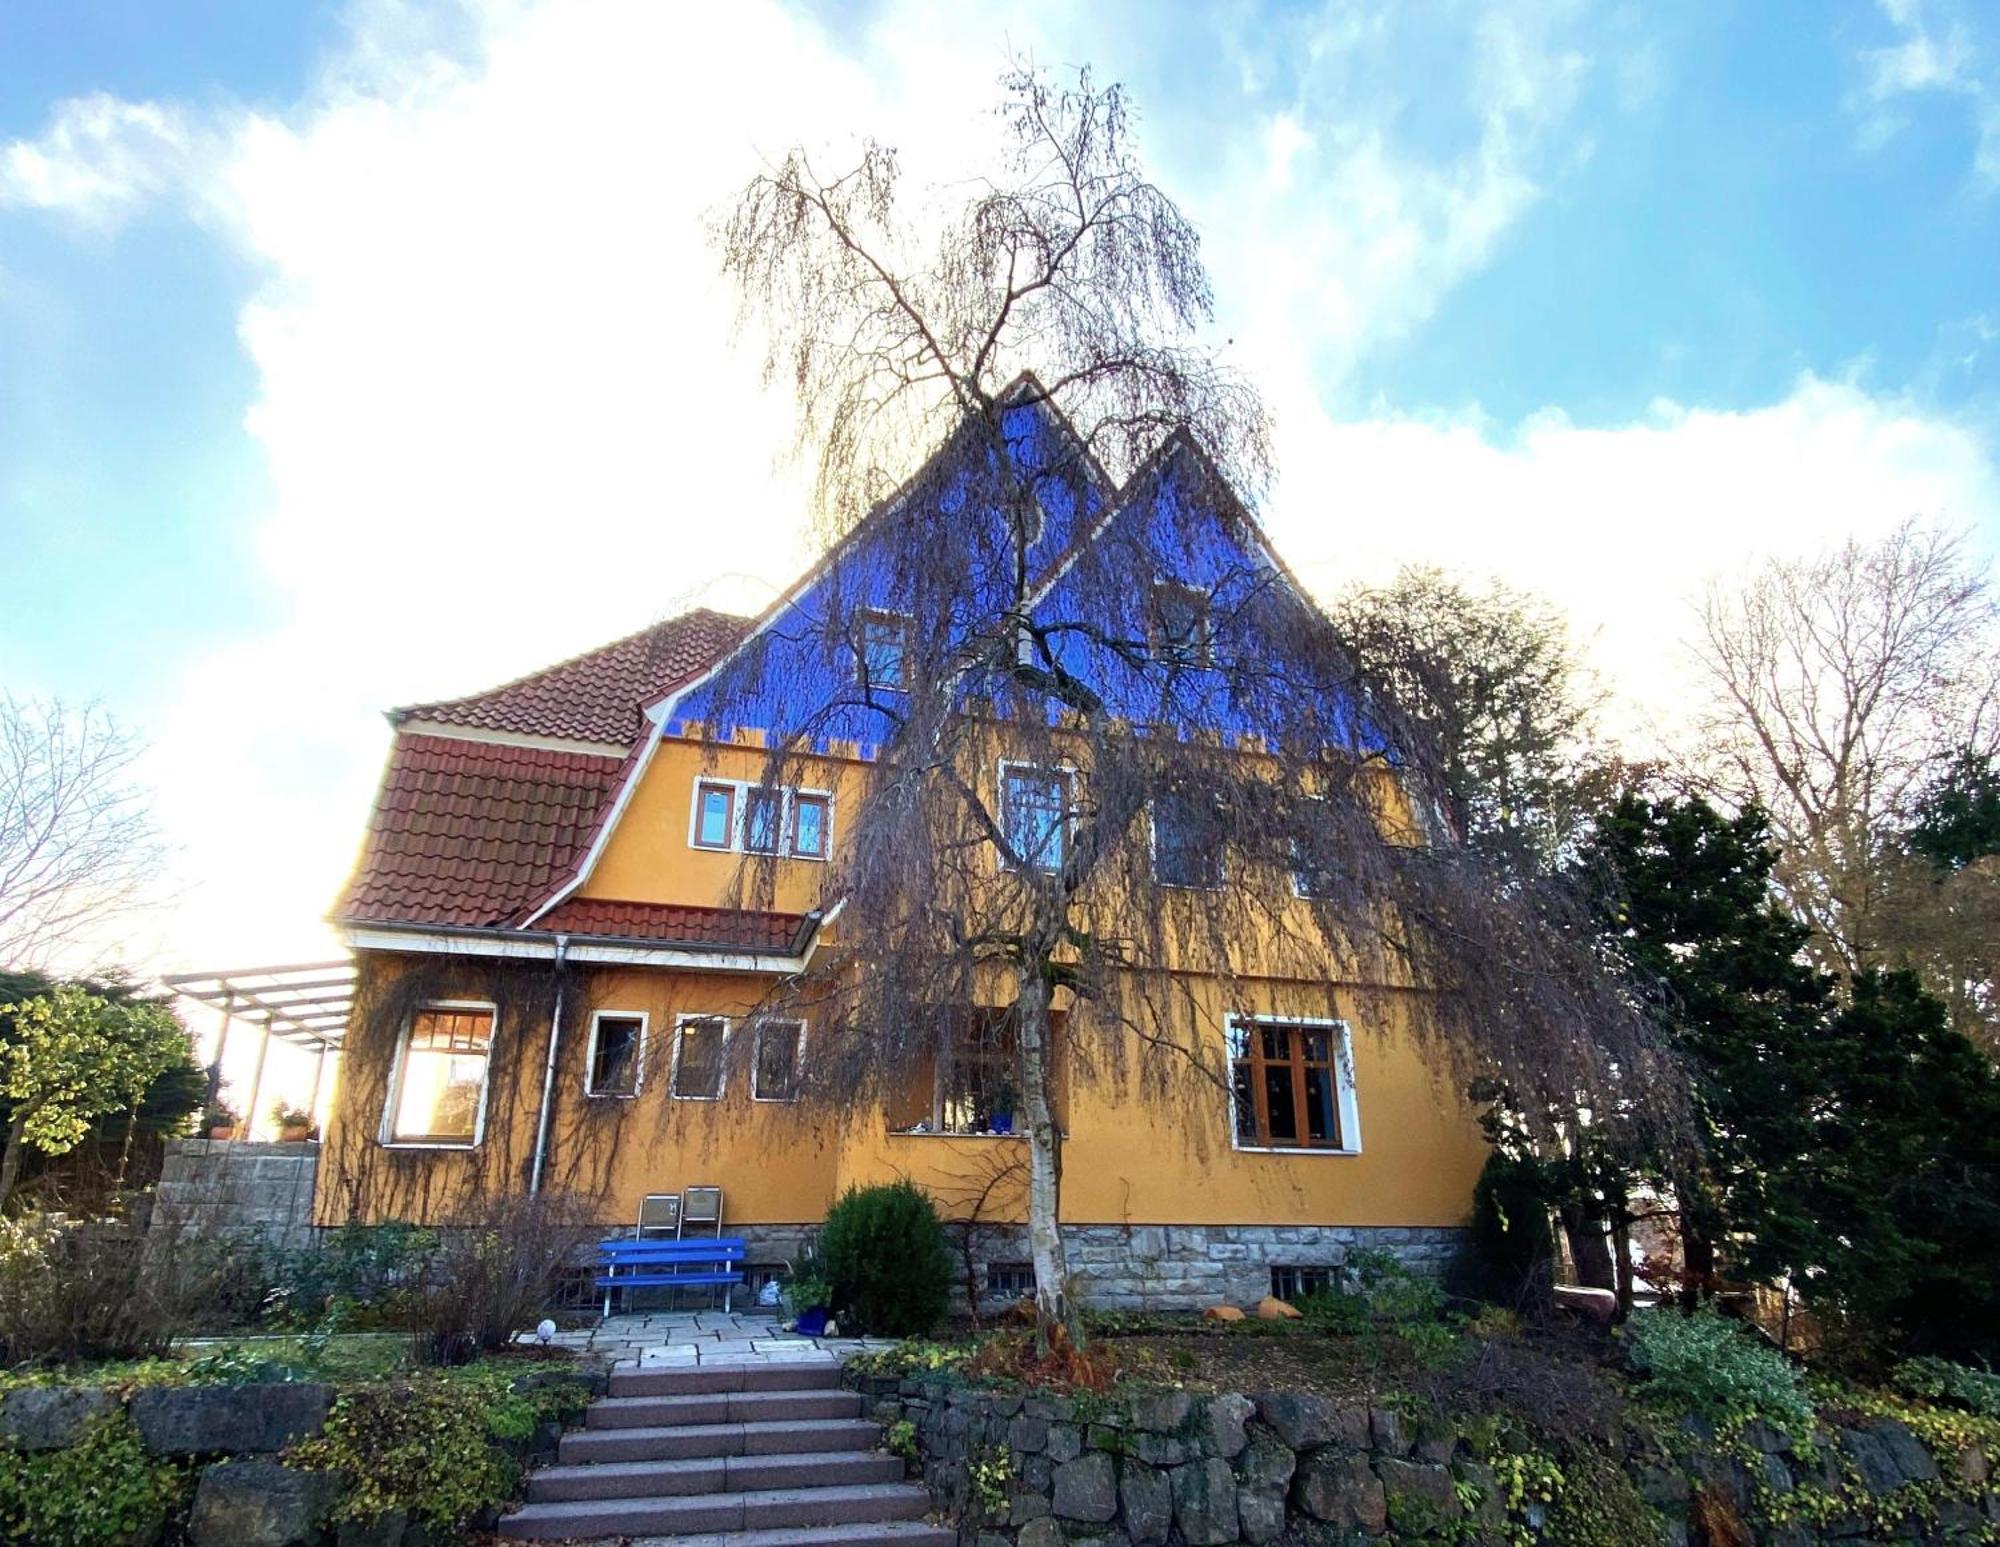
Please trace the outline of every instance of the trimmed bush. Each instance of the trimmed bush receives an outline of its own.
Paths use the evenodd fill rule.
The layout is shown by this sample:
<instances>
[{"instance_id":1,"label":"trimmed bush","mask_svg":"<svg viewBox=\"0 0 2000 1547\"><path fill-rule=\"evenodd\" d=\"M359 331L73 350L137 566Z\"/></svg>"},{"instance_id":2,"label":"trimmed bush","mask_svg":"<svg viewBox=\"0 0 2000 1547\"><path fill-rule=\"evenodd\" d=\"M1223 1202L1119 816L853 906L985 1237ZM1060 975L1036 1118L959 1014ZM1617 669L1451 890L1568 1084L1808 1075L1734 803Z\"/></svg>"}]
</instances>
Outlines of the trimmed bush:
<instances>
[{"instance_id":1,"label":"trimmed bush","mask_svg":"<svg viewBox=\"0 0 2000 1547\"><path fill-rule=\"evenodd\" d=\"M1797 1440L1811 1435L1815 1416L1799 1372L1781 1353L1760 1341L1753 1332L1704 1308L1690 1315L1660 1308L1634 1316L1627 1329L1633 1363L1645 1378L1644 1396L1670 1412L1693 1412L1727 1432L1759 1418Z\"/></svg>"},{"instance_id":2,"label":"trimmed bush","mask_svg":"<svg viewBox=\"0 0 2000 1547\"><path fill-rule=\"evenodd\" d=\"M1504 1302L1541 1304L1549 1299L1556 1253L1549 1221L1550 1199L1541 1168L1532 1161L1495 1152L1489 1155L1476 1185L1473 1199L1472 1232L1474 1245L1486 1273L1488 1293Z\"/></svg>"},{"instance_id":3,"label":"trimmed bush","mask_svg":"<svg viewBox=\"0 0 2000 1547\"><path fill-rule=\"evenodd\" d=\"M832 1293L833 1308L844 1329L898 1337L923 1335L936 1325L948 1308L953 1265L945 1233L929 1196L906 1179L894 1184L849 1189L830 1209L820 1236L819 1252Z\"/></svg>"}]
</instances>

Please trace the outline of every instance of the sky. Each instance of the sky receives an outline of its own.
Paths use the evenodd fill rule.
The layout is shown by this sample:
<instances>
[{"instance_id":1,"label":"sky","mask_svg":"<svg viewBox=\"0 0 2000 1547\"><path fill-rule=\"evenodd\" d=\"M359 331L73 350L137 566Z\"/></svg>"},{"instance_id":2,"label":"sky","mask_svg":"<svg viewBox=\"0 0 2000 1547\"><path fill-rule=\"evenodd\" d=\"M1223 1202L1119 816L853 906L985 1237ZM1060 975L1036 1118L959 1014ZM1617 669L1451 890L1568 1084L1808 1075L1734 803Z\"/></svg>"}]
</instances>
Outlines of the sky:
<instances>
[{"instance_id":1,"label":"sky","mask_svg":"<svg viewBox=\"0 0 2000 1547\"><path fill-rule=\"evenodd\" d=\"M1322 592L1429 562L1536 591L1566 608L1630 735L1661 734L1695 691L1682 652L1694 596L1770 553L1800 553L1918 515L1964 528L1987 556L2000 542L2000 12L1975 0L1645 4L1526 0L928 5L899 0L682 6L650 0L176 0L5 0L0 5L0 574L0 690L102 703L150 743L143 770L173 850L174 905L109 945L134 965L172 969L315 959L333 944L321 920L353 860L389 738L382 709L484 687L697 603L756 608L809 559L804 479L786 462L787 404L760 387L707 236L714 214L763 162L800 143L834 166L865 134L899 146L913 189L943 189L989 162L997 76L1014 55L1127 84L1150 170L1200 228L1218 299L1216 338L1265 391L1277 415L1279 478L1262 512L1278 548Z\"/></svg>"}]
</instances>

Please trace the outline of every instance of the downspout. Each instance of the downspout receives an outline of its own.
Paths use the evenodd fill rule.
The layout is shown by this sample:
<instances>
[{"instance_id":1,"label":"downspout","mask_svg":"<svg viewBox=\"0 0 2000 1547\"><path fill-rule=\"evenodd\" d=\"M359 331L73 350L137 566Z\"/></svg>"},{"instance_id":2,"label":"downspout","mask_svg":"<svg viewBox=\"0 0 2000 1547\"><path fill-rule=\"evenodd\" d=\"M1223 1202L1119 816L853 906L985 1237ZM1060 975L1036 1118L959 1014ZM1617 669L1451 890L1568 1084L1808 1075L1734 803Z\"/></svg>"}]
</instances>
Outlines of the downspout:
<instances>
[{"instance_id":1,"label":"downspout","mask_svg":"<svg viewBox=\"0 0 2000 1547\"><path fill-rule=\"evenodd\" d=\"M555 937L554 968L557 979L557 990L551 1019L529 1191L530 1196L538 1195L542 1184L551 1111L551 1097L558 1056L560 1028L566 988L563 973L569 936L560 933Z\"/></svg>"}]
</instances>

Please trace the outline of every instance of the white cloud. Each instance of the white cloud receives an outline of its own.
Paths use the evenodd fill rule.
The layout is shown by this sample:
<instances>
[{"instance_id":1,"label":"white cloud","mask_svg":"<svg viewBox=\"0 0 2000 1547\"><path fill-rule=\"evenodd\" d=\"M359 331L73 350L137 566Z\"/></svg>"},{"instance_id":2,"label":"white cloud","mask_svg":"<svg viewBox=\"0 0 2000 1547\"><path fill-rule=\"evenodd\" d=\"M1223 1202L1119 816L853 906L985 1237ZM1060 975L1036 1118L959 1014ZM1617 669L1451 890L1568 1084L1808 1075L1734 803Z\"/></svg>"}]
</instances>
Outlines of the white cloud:
<instances>
[{"instance_id":1,"label":"white cloud","mask_svg":"<svg viewBox=\"0 0 2000 1547\"><path fill-rule=\"evenodd\" d=\"M1853 535L1872 536L1915 513L2000 536L2000 469L1980 435L1893 396L1807 373L1776 403L1744 411L1721 411L1661 401L1639 422L1587 427L1549 410L1507 430L1470 415L1439 420L1396 415L1340 424L1324 417L1287 438L1284 483L1271 518L1274 537L1309 584L1327 591L1388 578L1403 563L1429 563L1472 574L1494 574L1566 607L1595 664L1618 693L1617 727L1641 745L1674 728L1693 685L1680 645L1690 634L1690 604L1708 578L1737 574L1762 555L1805 553Z\"/></svg>"},{"instance_id":2,"label":"white cloud","mask_svg":"<svg viewBox=\"0 0 2000 1547\"><path fill-rule=\"evenodd\" d=\"M2000 59L1978 37L1956 0L1877 0L1895 38L1887 46L1863 48L1858 56L1867 74L1863 128L1864 142L1872 146L1886 142L1904 127L1899 112L1906 97L1936 94L1963 102L1975 137L1972 171L1984 188L2000 187Z\"/></svg>"},{"instance_id":3,"label":"white cloud","mask_svg":"<svg viewBox=\"0 0 2000 1547\"><path fill-rule=\"evenodd\" d=\"M188 115L178 108L149 102L134 103L98 93L59 102L46 129L36 139L14 141L0 148L0 209L10 205L58 212L84 225L109 229L148 204L181 190L200 160L201 139Z\"/></svg>"}]
</instances>

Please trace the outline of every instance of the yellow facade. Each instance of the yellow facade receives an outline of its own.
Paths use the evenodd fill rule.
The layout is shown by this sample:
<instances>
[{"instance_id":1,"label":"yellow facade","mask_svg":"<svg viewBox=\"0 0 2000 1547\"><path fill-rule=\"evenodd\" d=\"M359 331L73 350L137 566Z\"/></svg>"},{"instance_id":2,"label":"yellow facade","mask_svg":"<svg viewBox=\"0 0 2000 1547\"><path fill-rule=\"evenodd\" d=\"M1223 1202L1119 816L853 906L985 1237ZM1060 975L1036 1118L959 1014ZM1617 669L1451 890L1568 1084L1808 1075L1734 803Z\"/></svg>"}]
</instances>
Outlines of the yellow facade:
<instances>
[{"instance_id":1,"label":"yellow facade","mask_svg":"<svg viewBox=\"0 0 2000 1547\"><path fill-rule=\"evenodd\" d=\"M947 1212L962 1212L979 1183L1025 1148L1018 1137L893 1133L881 1107L830 1113L808 1104L753 1101L743 1046L728 1061L720 1099L682 1099L671 1093L673 1028L680 1015L725 1015L740 1028L772 981L748 972L600 966L570 974L545 1124L541 1104L554 1009L547 962L436 960L363 950L364 986L319 1175L318 1220L449 1219L473 1193L525 1191L545 1128L544 1187L580 1195L604 1223L633 1219L642 1194L713 1182L725 1186L730 1226L810 1225L845 1186L907 1176L933 1191ZM1406 991L1332 989L1332 1008L1348 1023L1358 1153L1244 1151L1233 1145L1228 1095L1215 1084L1185 1077L1163 1089L1141 1077L1135 1047L1127 1080L1066 1080L1063 1219L1077 1225L1451 1227L1464 1223L1485 1148L1474 1115L1417 1036ZM718 907L735 903L801 914L818 907L825 866L803 859L781 864L773 897L748 900L733 895L741 855L706 851L690 844L695 785L703 778L756 782L764 765L761 750L668 738L658 744L577 895L591 898ZM435 996L498 1006L480 1143L471 1148L397 1148L381 1141L401 1008ZM628 1097L585 1094L590 1015L600 1011L644 1015L647 1027L640 1091ZM1327 1015L1329 986L1262 979L1236 991L1249 1002L1221 1004L1213 991L1195 992L1195 1034L1220 1057L1227 1014ZM863 776L862 765L828 758L796 781L832 793L834 841ZM1018 1219L1019 1188L1001 1185L987 1207Z\"/></svg>"}]
</instances>

